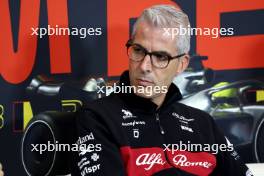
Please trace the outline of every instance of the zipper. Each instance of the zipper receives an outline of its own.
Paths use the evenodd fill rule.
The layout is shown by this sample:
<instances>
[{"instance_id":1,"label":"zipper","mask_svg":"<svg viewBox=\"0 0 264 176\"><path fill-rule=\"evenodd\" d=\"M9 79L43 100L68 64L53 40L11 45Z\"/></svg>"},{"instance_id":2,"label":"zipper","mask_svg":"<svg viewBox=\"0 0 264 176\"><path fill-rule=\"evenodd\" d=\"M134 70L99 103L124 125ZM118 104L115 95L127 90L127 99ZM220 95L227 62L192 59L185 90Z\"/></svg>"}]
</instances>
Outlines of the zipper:
<instances>
[{"instance_id":1,"label":"zipper","mask_svg":"<svg viewBox=\"0 0 264 176\"><path fill-rule=\"evenodd\" d=\"M165 132L162 126L160 121L159 114L157 111L155 114L156 122L158 123L160 131L160 132L163 136L165 133ZM165 156L165 158L167 162L171 167L172 165L172 168L176 168L175 167L171 162L168 157L168 155L166 151L163 151ZM165 139L163 137L163 139L165 143Z\"/></svg>"},{"instance_id":2,"label":"zipper","mask_svg":"<svg viewBox=\"0 0 264 176\"><path fill-rule=\"evenodd\" d=\"M160 131L160 132L163 136L165 133L165 132L161 124L159 114L157 111L155 114L157 124L158 123ZM165 158L167 162L171 167L172 165L172 168L176 168L171 162L169 159L168 155L166 151L163 151L165 156ZM165 141L165 139L163 138L164 143Z\"/></svg>"},{"instance_id":3,"label":"zipper","mask_svg":"<svg viewBox=\"0 0 264 176\"><path fill-rule=\"evenodd\" d=\"M157 124L158 123L160 131L160 132L163 136L165 133L165 132L162 126L160 121L159 114L157 113L155 114L156 120Z\"/></svg>"}]
</instances>

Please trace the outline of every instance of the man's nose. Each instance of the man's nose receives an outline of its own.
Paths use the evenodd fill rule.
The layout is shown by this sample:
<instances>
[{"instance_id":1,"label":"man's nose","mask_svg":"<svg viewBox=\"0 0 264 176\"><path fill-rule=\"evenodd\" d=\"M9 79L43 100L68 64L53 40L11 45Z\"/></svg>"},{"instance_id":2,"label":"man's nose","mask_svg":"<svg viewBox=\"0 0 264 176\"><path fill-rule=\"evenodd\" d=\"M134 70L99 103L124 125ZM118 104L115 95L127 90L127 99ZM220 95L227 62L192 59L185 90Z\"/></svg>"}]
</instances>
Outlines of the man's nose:
<instances>
[{"instance_id":1,"label":"man's nose","mask_svg":"<svg viewBox=\"0 0 264 176\"><path fill-rule=\"evenodd\" d=\"M147 54L143 59L140 64L140 66L141 70L146 72L150 72L152 68L151 58L149 54Z\"/></svg>"}]
</instances>

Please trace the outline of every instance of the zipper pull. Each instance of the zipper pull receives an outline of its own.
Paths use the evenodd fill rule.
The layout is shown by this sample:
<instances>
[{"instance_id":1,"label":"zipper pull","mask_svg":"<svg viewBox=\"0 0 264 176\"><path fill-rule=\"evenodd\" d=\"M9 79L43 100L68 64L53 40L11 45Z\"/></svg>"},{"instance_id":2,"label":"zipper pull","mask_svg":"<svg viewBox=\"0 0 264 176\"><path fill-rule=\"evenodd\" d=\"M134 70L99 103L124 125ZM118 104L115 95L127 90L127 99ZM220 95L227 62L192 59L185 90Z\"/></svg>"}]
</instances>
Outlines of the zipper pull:
<instances>
[{"instance_id":1,"label":"zipper pull","mask_svg":"<svg viewBox=\"0 0 264 176\"><path fill-rule=\"evenodd\" d=\"M160 131L160 132L163 136L165 133L165 132L160 122L159 114L157 112L156 114L155 117L156 115L156 120L158 123Z\"/></svg>"}]
</instances>

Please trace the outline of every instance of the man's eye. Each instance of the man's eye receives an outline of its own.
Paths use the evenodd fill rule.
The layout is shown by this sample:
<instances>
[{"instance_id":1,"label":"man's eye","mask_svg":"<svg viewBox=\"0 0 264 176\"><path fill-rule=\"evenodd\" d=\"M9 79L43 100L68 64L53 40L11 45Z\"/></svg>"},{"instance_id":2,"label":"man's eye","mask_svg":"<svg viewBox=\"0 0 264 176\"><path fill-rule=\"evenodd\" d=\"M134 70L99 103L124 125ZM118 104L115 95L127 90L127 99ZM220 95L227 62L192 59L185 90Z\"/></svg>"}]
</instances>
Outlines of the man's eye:
<instances>
[{"instance_id":1,"label":"man's eye","mask_svg":"<svg viewBox=\"0 0 264 176\"><path fill-rule=\"evenodd\" d=\"M133 47L134 52L139 53L143 53L144 52L142 48L138 47Z\"/></svg>"},{"instance_id":2,"label":"man's eye","mask_svg":"<svg viewBox=\"0 0 264 176\"><path fill-rule=\"evenodd\" d=\"M167 61L168 59L169 58L165 55L161 54L155 54L155 57L160 61Z\"/></svg>"}]
</instances>

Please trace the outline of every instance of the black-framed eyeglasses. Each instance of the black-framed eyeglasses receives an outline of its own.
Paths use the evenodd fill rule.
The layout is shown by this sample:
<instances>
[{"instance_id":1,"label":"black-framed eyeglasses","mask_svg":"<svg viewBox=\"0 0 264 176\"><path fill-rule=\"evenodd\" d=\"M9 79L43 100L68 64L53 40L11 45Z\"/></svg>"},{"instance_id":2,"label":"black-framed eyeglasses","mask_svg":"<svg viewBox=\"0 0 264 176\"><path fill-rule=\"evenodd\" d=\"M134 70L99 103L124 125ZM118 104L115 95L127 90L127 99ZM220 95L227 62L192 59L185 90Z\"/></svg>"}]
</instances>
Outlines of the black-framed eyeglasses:
<instances>
[{"instance_id":1,"label":"black-framed eyeglasses","mask_svg":"<svg viewBox=\"0 0 264 176\"><path fill-rule=\"evenodd\" d=\"M185 55L185 53L175 56L171 56L171 55L164 51L156 51L150 52L145 48L142 46L138 44L134 44L130 39L126 44L127 50L127 54L129 58L130 59L134 61L138 62L142 61L148 54L150 56L152 65L157 68L166 68L169 64L170 60L174 59L179 58Z\"/></svg>"}]
</instances>

